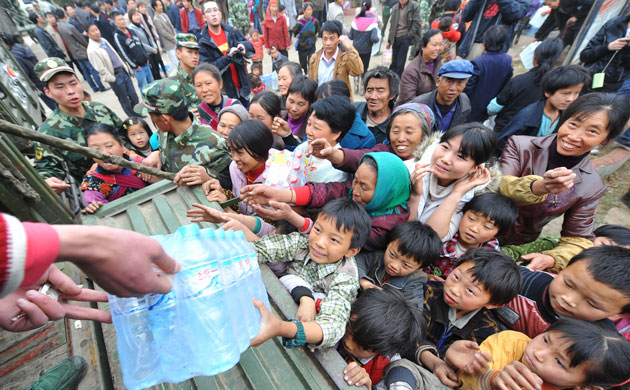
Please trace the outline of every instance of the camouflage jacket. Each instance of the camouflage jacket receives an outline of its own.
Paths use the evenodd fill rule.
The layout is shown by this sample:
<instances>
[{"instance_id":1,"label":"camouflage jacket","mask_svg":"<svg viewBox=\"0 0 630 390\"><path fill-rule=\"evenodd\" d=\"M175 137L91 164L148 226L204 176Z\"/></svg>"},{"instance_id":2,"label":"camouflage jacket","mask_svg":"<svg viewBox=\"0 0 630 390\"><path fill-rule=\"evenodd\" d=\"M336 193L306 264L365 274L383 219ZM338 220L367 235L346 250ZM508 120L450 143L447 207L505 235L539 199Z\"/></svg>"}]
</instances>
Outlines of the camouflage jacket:
<instances>
[{"instance_id":1,"label":"camouflage jacket","mask_svg":"<svg viewBox=\"0 0 630 390\"><path fill-rule=\"evenodd\" d=\"M162 170L169 172L175 173L179 171L184 167L188 165L200 165L205 167L209 175L216 177L220 174L228 172L228 168L231 161L231 157L227 149L225 139L210 127L202 124L197 119L191 115L193 121L192 125L179 136L175 136L170 133L159 131L158 136L160 147L160 157L162 164Z\"/></svg>"},{"instance_id":2,"label":"camouflage jacket","mask_svg":"<svg viewBox=\"0 0 630 390\"><path fill-rule=\"evenodd\" d=\"M39 128L39 132L74 142L82 146L86 146L85 132L93 123L99 123L111 125L118 130L122 127L122 121L115 113L103 104L96 102L83 102L86 112L83 118L67 114L56 108L53 112ZM35 168L44 178L55 177L63 180L66 174L63 168L63 160L67 163L70 172L77 182L81 183L83 177L93 164L93 160L80 154L39 143L35 143Z\"/></svg>"},{"instance_id":3,"label":"camouflage jacket","mask_svg":"<svg viewBox=\"0 0 630 390\"><path fill-rule=\"evenodd\" d=\"M194 86L192 76L183 70L180 64L175 71L171 74L170 79L174 80L180 83L184 97L185 103L189 110L196 108L202 102L197 95Z\"/></svg>"},{"instance_id":4,"label":"camouflage jacket","mask_svg":"<svg viewBox=\"0 0 630 390\"><path fill-rule=\"evenodd\" d=\"M247 36L249 32L249 26L250 22L249 13L247 7L247 2L243 0L228 0L229 12L231 23L234 27L238 29L244 36Z\"/></svg>"}]
</instances>

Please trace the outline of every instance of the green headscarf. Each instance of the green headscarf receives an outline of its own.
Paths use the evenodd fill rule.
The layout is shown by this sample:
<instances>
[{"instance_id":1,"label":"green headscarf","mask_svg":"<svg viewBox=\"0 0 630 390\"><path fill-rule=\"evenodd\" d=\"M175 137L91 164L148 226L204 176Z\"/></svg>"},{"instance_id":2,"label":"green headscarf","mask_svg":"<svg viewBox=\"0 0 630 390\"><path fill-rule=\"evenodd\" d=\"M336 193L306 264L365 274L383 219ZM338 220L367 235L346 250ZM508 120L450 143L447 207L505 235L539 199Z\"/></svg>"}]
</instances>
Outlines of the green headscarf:
<instances>
[{"instance_id":1,"label":"green headscarf","mask_svg":"<svg viewBox=\"0 0 630 390\"><path fill-rule=\"evenodd\" d=\"M400 212L395 209L399 206L403 206L403 209L407 210L407 203L410 196L410 175L406 166L400 158L394 154L389 152L372 152L364 155L359 162L359 166L365 157L370 156L376 162L377 168L377 181L373 197L369 203L364 207L370 216L386 215ZM349 197L352 197L352 189L350 189Z\"/></svg>"}]
</instances>

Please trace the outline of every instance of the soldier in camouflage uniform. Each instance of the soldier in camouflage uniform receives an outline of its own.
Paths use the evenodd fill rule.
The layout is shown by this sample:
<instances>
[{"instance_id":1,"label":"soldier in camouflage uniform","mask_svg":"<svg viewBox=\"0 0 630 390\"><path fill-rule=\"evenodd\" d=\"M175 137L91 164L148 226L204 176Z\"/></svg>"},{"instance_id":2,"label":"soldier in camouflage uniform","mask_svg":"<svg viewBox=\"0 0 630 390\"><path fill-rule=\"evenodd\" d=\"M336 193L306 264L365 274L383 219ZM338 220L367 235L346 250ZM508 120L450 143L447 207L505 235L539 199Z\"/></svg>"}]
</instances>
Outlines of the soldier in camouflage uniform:
<instances>
[{"instance_id":1,"label":"soldier in camouflage uniform","mask_svg":"<svg viewBox=\"0 0 630 390\"><path fill-rule=\"evenodd\" d=\"M159 130L158 137L160 147L159 158L162 164L162 170L169 172L176 173L175 183L179 185L194 185L201 184L212 177L217 178L223 183L230 182L228 168L231 161L231 157L226 146L225 139L210 127L202 124L187 110L179 83L171 79L164 79L153 82L143 88L143 102L136 107L136 112L148 111L153 122ZM145 160L144 164L151 165L158 162L152 159L153 155Z\"/></svg>"},{"instance_id":2,"label":"soldier in camouflage uniform","mask_svg":"<svg viewBox=\"0 0 630 390\"><path fill-rule=\"evenodd\" d=\"M229 12L231 21L233 26L239 30L244 36L247 36L249 32L250 20L248 11L247 6L247 2L243 0L228 0Z\"/></svg>"},{"instance_id":3,"label":"soldier in camouflage uniform","mask_svg":"<svg viewBox=\"0 0 630 390\"><path fill-rule=\"evenodd\" d=\"M171 74L170 79L177 81L181 86L183 93L185 103L189 110L196 110L201 101L197 95L194 86L192 76L192 72L199 62L199 47L196 36L192 34L177 33L175 38L176 42L176 54L179 60L178 68Z\"/></svg>"},{"instance_id":4,"label":"soldier in camouflage uniform","mask_svg":"<svg viewBox=\"0 0 630 390\"><path fill-rule=\"evenodd\" d=\"M39 132L77 143L82 146L86 146L86 141L84 135L85 130L95 123L104 123L118 129L122 127L122 122L116 114L104 105L100 103L83 101L83 91L73 69L62 59L55 57L50 57L37 63L34 68L35 72L40 80L45 84L44 92L58 104L57 108L53 112L39 128ZM93 163L92 159L76 153L39 143L35 143L35 169L46 179L52 178L63 179L67 176L62 164L65 162L72 177L80 184L85 173L89 170Z\"/></svg>"}]
</instances>

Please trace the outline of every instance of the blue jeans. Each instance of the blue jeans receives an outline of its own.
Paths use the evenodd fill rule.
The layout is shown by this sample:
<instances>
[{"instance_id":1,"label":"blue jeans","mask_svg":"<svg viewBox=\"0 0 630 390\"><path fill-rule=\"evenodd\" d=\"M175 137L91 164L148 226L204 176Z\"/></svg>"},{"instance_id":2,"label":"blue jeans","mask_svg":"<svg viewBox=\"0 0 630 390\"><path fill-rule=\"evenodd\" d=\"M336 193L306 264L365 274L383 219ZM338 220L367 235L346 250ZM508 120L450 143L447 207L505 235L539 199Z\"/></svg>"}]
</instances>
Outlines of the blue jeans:
<instances>
[{"instance_id":1,"label":"blue jeans","mask_svg":"<svg viewBox=\"0 0 630 390\"><path fill-rule=\"evenodd\" d=\"M139 71L135 69L134 70L135 75L137 79L140 91L143 91L142 90L145 85L150 83L154 81L154 80L149 64L144 64L146 65L141 66Z\"/></svg>"},{"instance_id":2,"label":"blue jeans","mask_svg":"<svg viewBox=\"0 0 630 390\"><path fill-rule=\"evenodd\" d=\"M82 60L75 60L84 78L88 83L93 91L101 91L106 90L102 83L99 76L98 72L95 70L87 59Z\"/></svg>"},{"instance_id":3,"label":"blue jeans","mask_svg":"<svg viewBox=\"0 0 630 390\"><path fill-rule=\"evenodd\" d=\"M629 99L630 99L630 77L625 80L621 87L616 93ZM615 139L617 142L626 145L630 146L630 129L628 129Z\"/></svg>"},{"instance_id":4,"label":"blue jeans","mask_svg":"<svg viewBox=\"0 0 630 390\"><path fill-rule=\"evenodd\" d=\"M401 77L404 69L409 47L410 47L410 40L402 38L396 38L393 45L392 52L392 62L389 68L396 73Z\"/></svg>"},{"instance_id":5,"label":"blue jeans","mask_svg":"<svg viewBox=\"0 0 630 390\"><path fill-rule=\"evenodd\" d=\"M113 91L117 97L126 115L130 117L138 115L134 111L134 107L139 101L132 81L128 74L125 71L121 70L116 74L116 78L115 82L110 84Z\"/></svg>"}]
</instances>

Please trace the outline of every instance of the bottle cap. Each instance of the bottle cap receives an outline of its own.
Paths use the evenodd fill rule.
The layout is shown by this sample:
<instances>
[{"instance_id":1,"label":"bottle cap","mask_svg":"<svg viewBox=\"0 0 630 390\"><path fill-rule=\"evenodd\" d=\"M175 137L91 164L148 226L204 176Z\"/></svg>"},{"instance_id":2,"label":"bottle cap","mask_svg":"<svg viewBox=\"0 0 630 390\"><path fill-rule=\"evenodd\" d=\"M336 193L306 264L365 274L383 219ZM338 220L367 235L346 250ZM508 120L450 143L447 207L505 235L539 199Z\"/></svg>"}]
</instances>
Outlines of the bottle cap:
<instances>
[{"instance_id":1,"label":"bottle cap","mask_svg":"<svg viewBox=\"0 0 630 390\"><path fill-rule=\"evenodd\" d=\"M198 225L196 224L187 224L189 225L184 225L178 228L177 230L177 234L184 237L198 235L200 234L200 230Z\"/></svg>"}]
</instances>

